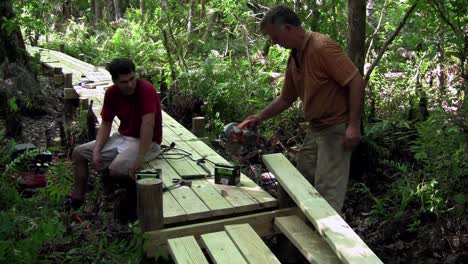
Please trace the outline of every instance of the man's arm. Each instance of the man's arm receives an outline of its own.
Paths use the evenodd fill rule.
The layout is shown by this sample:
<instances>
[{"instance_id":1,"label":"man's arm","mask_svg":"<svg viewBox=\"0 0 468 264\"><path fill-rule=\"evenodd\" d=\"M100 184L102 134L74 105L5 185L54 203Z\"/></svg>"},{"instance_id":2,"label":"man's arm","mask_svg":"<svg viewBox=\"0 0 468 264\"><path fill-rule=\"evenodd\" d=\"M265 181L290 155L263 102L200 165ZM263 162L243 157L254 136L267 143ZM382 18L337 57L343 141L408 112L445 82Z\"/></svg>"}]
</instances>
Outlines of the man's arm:
<instances>
[{"instance_id":1,"label":"man's arm","mask_svg":"<svg viewBox=\"0 0 468 264\"><path fill-rule=\"evenodd\" d=\"M265 120L266 120L281 113L292 105L293 101L289 101L285 99L281 94L280 96L275 99L266 107L258 114L249 117L239 125L240 128L253 127L255 127Z\"/></svg>"},{"instance_id":2,"label":"man's arm","mask_svg":"<svg viewBox=\"0 0 468 264\"><path fill-rule=\"evenodd\" d=\"M345 147L351 148L359 144L361 137L361 120L363 108L364 91L365 87L365 82L362 77L358 72L354 78L350 81L348 85L349 89L349 121L347 129L345 134L344 143Z\"/></svg>"},{"instance_id":3,"label":"man's arm","mask_svg":"<svg viewBox=\"0 0 468 264\"><path fill-rule=\"evenodd\" d=\"M152 143L153 134L155 122L155 113L151 112L146 114L142 116L142 121L140 129L140 141L137 156L135 162L130 169L129 174L131 178L135 178L135 172L143 167L144 163L144 157L149 148Z\"/></svg>"},{"instance_id":4,"label":"man's arm","mask_svg":"<svg viewBox=\"0 0 468 264\"><path fill-rule=\"evenodd\" d=\"M142 162L144 161L144 157L150 146L152 142L154 128L155 122L155 114L156 113L152 112L146 114L142 116L142 121L140 129L140 140L139 149L137 157L137 161L141 161Z\"/></svg>"},{"instance_id":5,"label":"man's arm","mask_svg":"<svg viewBox=\"0 0 468 264\"><path fill-rule=\"evenodd\" d=\"M99 127L94 148L93 151L93 159L92 161L97 170L101 169L101 151L104 146L107 142L109 138L110 133L112 126L112 122L105 121L103 120L100 127Z\"/></svg>"}]
</instances>

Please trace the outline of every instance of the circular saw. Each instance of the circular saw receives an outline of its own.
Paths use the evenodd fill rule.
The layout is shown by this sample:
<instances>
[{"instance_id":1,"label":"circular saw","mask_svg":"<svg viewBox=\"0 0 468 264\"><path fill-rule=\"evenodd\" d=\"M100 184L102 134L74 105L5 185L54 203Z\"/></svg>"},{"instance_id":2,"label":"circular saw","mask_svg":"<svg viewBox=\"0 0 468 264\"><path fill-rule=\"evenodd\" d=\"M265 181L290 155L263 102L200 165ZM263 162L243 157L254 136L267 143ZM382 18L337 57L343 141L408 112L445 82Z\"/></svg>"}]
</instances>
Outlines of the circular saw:
<instances>
[{"instance_id":1,"label":"circular saw","mask_svg":"<svg viewBox=\"0 0 468 264\"><path fill-rule=\"evenodd\" d=\"M257 134L256 130L247 129L243 129L239 128L239 123L233 122L228 124L224 127L223 132L221 139L224 141L232 143L238 143L242 145L248 146L252 146L257 147L265 144L265 138Z\"/></svg>"}]
</instances>

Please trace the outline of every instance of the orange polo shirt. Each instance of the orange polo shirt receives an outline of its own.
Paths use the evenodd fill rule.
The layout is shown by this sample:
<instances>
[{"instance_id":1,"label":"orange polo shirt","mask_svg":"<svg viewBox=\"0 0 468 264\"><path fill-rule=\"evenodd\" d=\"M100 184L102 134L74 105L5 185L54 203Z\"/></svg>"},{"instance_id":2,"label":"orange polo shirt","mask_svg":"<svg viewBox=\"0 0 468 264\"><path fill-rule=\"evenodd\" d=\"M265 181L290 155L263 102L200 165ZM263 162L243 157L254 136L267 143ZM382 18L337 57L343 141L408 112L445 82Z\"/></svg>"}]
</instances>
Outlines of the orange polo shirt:
<instances>
[{"instance_id":1,"label":"orange polo shirt","mask_svg":"<svg viewBox=\"0 0 468 264\"><path fill-rule=\"evenodd\" d=\"M292 50L289 58L285 77L285 81L281 96L286 100L292 102L299 98L304 102L304 118L309 121L312 127L319 129L342 123L348 122L349 118L349 90L347 85L354 77L358 73L358 69L342 50L337 43L325 35L315 32L306 32L306 36L303 44L302 53L299 65L296 60L297 50Z\"/></svg>"}]
</instances>

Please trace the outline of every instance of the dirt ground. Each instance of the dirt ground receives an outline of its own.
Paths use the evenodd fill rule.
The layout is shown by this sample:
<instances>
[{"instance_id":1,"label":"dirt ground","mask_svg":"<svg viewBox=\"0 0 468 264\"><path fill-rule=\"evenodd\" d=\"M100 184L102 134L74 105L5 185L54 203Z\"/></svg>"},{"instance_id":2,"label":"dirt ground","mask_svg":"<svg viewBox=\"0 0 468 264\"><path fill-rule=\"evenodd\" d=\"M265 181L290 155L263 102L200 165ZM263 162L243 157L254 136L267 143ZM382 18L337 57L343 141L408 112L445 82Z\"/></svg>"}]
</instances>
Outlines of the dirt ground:
<instances>
[{"instance_id":1,"label":"dirt ground","mask_svg":"<svg viewBox=\"0 0 468 264\"><path fill-rule=\"evenodd\" d=\"M379 257L386 263L468 263L468 213L467 209L458 219L448 219L441 217L429 217L423 220L417 230L410 232L403 228L406 223L391 220L383 223L372 223L369 218L372 201L354 192L349 192L345 202L344 213L345 219ZM57 120L63 120L63 111L62 88L53 84L52 80L47 77L40 77L40 82L43 98L39 100L44 110L41 115L25 116L22 120L23 129L22 136L17 139L18 143L32 143L39 147L46 147L45 130L53 130L58 135ZM269 243L274 249L282 238L269 238ZM124 228L114 227L116 234L121 231L125 233L129 230ZM380 182L382 190L391 182ZM303 259L297 259L290 263L303 263ZM103 226L107 225L103 221L99 221ZM275 249L276 253L284 249ZM351 186L357 182L350 182Z\"/></svg>"}]
</instances>

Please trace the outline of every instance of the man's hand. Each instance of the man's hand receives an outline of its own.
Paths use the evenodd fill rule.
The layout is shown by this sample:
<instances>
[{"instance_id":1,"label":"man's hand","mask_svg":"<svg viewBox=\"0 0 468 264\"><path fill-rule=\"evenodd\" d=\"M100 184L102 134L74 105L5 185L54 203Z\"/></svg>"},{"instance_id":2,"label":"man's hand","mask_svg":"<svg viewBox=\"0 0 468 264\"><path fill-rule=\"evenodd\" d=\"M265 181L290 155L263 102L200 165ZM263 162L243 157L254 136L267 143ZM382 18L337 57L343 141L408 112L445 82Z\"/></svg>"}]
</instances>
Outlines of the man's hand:
<instances>
[{"instance_id":1,"label":"man's hand","mask_svg":"<svg viewBox=\"0 0 468 264\"><path fill-rule=\"evenodd\" d=\"M252 129L259 125L261 122L260 118L256 115L251 115L253 116L250 116L246 119L238 126L240 129L244 129L248 128Z\"/></svg>"},{"instance_id":2,"label":"man's hand","mask_svg":"<svg viewBox=\"0 0 468 264\"><path fill-rule=\"evenodd\" d=\"M361 138L361 134L360 127L358 126L353 126L349 125L346 129L344 138L343 139L343 146L347 149L352 149L357 146L360 142Z\"/></svg>"},{"instance_id":3,"label":"man's hand","mask_svg":"<svg viewBox=\"0 0 468 264\"><path fill-rule=\"evenodd\" d=\"M101 171L99 170L103 169L102 167L102 156L100 151L93 151L92 164L94 167L96 171Z\"/></svg>"},{"instance_id":4,"label":"man's hand","mask_svg":"<svg viewBox=\"0 0 468 264\"><path fill-rule=\"evenodd\" d=\"M144 162L140 160L136 160L130 168L129 171L129 176L131 179L136 180L136 171L143 168L144 166Z\"/></svg>"}]
</instances>

